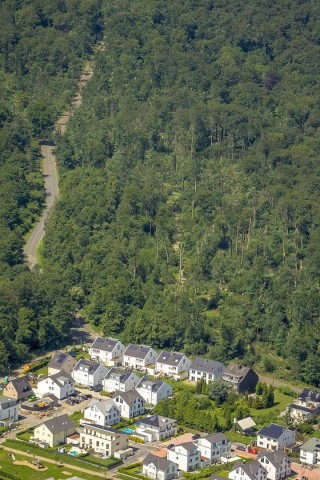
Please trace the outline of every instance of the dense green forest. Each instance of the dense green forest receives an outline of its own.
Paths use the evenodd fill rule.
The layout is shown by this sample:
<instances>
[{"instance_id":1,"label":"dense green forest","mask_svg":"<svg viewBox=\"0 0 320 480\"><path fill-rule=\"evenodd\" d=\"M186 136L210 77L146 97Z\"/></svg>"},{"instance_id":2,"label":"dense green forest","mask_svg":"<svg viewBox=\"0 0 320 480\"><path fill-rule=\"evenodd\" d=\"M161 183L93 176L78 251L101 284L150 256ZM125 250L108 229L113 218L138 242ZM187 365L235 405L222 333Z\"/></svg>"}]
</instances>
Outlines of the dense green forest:
<instances>
[{"instance_id":1,"label":"dense green forest","mask_svg":"<svg viewBox=\"0 0 320 480\"><path fill-rule=\"evenodd\" d=\"M44 249L46 273L60 276L74 293L88 320L107 335L114 335L128 342L145 342L159 348L183 349L187 354L203 354L227 362L236 357L248 365L258 365L270 372L277 368L280 374L320 386L319 241L320 53L320 4L314 1L266 0L209 1L112 0L104 2L105 51L98 54L94 78L88 86L82 108L69 124L66 136L59 141L57 150L62 178L62 198L50 223Z\"/></svg>"},{"instance_id":2,"label":"dense green forest","mask_svg":"<svg viewBox=\"0 0 320 480\"><path fill-rule=\"evenodd\" d=\"M18 279L26 290L24 275L33 276L32 292L24 292L25 299L17 321L15 298L12 317L21 330L25 324L57 329L54 335L58 342L66 333L71 309L82 308L88 320L107 335L119 336L123 341L144 342L159 348L183 349L187 354L203 354L227 362L234 358L279 374L320 386L319 249L320 45L320 6L317 1L233 0L228 2L205 0L179 0L172 2L161 0L104 0L101 7L106 50L96 55L95 75L86 90L83 106L69 123L66 135L57 141L62 196L48 227L44 245L44 275L20 273ZM72 32L80 32L81 42L70 43L67 52L78 60L83 57L95 35L91 22L97 23L98 2L65 2L51 8L70 8L67 22L53 19L28 29L54 29L53 36L74 22ZM2 51L4 76L19 42ZM33 135L40 134L32 114L26 105L23 115ZM48 80L44 86L58 111L60 105ZM72 81L78 69L69 67L63 78ZM16 67L14 83L28 75ZM36 201L31 197L27 202L27 210ZM12 336L5 348L12 352ZM46 73L46 68L36 68L37 74ZM15 349L20 349L21 341L16 337ZM30 61L41 62L41 53ZM25 86L27 101L33 98ZM25 2L29 9L38 2ZM9 232L17 235L18 228L14 227ZM22 295L16 286L13 295ZM22 269L15 250L13 256ZM44 41L35 35L43 49ZM86 29L83 18L90 20Z\"/></svg>"},{"instance_id":3,"label":"dense green forest","mask_svg":"<svg viewBox=\"0 0 320 480\"><path fill-rule=\"evenodd\" d=\"M74 93L83 62L91 53L91 47L101 34L102 22L99 3L95 0L61 0L53 2L40 0L0 0L0 163L1 167L0 190L0 372L7 372L9 364L26 359L29 349L43 348L51 344L56 345L68 335L72 299L61 279L29 272L24 262L23 253L24 237L38 218L44 203L45 195L40 165L40 151L38 139L50 132L57 117Z\"/></svg>"}]
</instances>

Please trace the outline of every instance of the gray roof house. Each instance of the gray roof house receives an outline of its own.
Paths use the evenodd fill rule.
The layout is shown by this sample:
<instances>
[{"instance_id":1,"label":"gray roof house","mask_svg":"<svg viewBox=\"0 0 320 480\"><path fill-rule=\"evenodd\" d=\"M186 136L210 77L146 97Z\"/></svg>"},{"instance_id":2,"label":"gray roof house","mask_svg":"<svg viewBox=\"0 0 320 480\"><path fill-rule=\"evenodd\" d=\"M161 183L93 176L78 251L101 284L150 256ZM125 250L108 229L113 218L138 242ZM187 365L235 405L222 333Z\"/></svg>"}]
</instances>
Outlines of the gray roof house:
<instances>
[{"instance_id":1,"label":"gray roof house","mask_svg":"<svg viewBox=\"0 0 320 480\"><path fill-rule=\"evenodd\" d=\"M144 414L144 400L138 392L133 390L126 392L116 392L113 397L116 404L120 411L121 417L126 418L132 418Z\"/></svg>"},{"instance_id":2,"label":"gray roof house","mask_svg":"<svg viewBox=\"0 0 320 480\"><path fill-rule=\"evenodd\" d=\"M105 363L110 366L121 366L123 359L123 353L125 349L124 345L118 340L111 337L107 338L101 337L97 337L89 349L89 353L92 360L96 360Z\"/></svg>"},{"instance_id":3,"label":"gray roof house","mask_svg":"<svg viewBox=\"0 0 320 480\"><path fill-rule=\"evenodd\" d=\"M159 441L174 436L177 432L176 420L166 417L159 415L151 415L140 420L137 424L136 433L142 436L146 441L150 442L155 441Z\"/></svg>"},{"instance_id":4,"label":"gray roof house","mask_svg":"<svg viewBox=\"0 0 320 480\"><path fill-rule=\"evenodd\" d=\"M103 379L108 372L108 368L104 365L94 361L86 359L80 359L73 369L72 376L76 383L81 385L88 386L94 386L101 385Z\"/></svg>"},{"instance_id":5,"label":"gray roof house","mask_svg":"<svg viewBox=\"0 0 320 480\"><path fill-rule=\"evenodd\" d=\"M118 391L123 392L127 392L134 389L139 382L140 378L135 373L128 371L123 370L125 369L119 368L111 368L106 374L102 382L103 388L105 391L112 392Z\"/></svg>"},{"instance_id":6,"label":"gray roof house","mask_svg":"<svg viewBox=\"0 0 320 480\"><path fill-rule=\"evenodd\" d=\"M230 364L226 369L222 375L222 379L227 382L239 393L250 393L254 392L259 379L257 374L249 367L244 366L240 364Z\"/></svg>"},{"instance_id":7,"label":"gray roof house","mask_svg":"<svg viewBox=\"0 0 320 480\"><path fill-rule=\"evenodd\" d=\"M320 436L319 438L313 437L315 438L311 438L306 442L300 446L300 461L307 464L320 466Z\"/></svg>"},{"instance_id":8,"label":"gray roof house","mask_svg":"<svg viewBox=\"0 0 320 480\"><path fill-rule=\"evenodd\" d=\"M315 391L305 388L300 395L289 407L289 413L292 420L297 423L315 420L320 414L320 392Z\"/></svg>"},{"instance_id":9,"label":"gray roof house","mask_svg":"<svg viewBox=\"0 0 320 480\"><path fill-rule=\"evenodd\" d=\"M268 480L277 480L281 478L285 478L291 474L291 462L288 456L283 451L277 450L272 452L260 452L257 457L257 459L262 466L267 470L267 476Z\"/></svg>"},{"instance_id":10,"label":"gray roof house","mask_svg":"<svg viewBox=\"0 0 320 480\"><path fill-rule=\"evenodd\" d=\"M140 371L144 371L150 366L154 366L157 356L157 354L153 348L145 345L141 345L129 344L124 352L123 357L123 367L135 369Z\"/></svg>"},{"instance_id":11,"label":"gray roof house","mask_svg":"<svg viewBox=\"0 0 320 480\"><path fill-rule=\"evenodd\" d=\"M206 383L216 380L221 378L226 368L221 362L216 361L205 358L198 357L193 360L190 366L189 371L189 381L197 381L201 379L204 379Z\"/></svg>"},{"instance_id":12,"label":"gray roof house","mask_svg":"<svg viewBox=\"0 0 320 480\"><path fill-rule=\"evenodd\" d=\"M63 352L56 352L52 357L48 364L48 374L49 376L53 374L57 373L63 370L68 373L71 374L72 371L77 362L75 358L68 354Z\"/></svg>"},{"instance_id":13,"label":"gray roof house","mask_svg":"<svg viewBox=\"0 0 320 480\"><path fill-rule=\"evenodd\" d=\"M52 418L46 421L35 427L34 434L34 438L46 443L51 447L56 446L60 444L66 443L67 436L73 434L75 431L76 426L72 419L66 414L65 414Z\"/></svg>"},{"instance_id":14,"label":"gray roof house","mask_svg":"<svg viewBox=\"0 0 320 480\"><path fill-rule=\"evenodd\" d=\"M163 381L159 380L155 381L150 379L145 375L139 382L136 387L136 389L144 399L146 403L155 406L159 401L172 395L173 393L173 388L167 383Z\"/></svg>"},{"instance_id":15,"label":"gray roof house","mask_svg":"<svg viewBox=\"0 0 320 480\"><path fill-rule=\"evenodd\" d=\"M246 435L253 432L253 431L256 426L256 424L254 420L250 417L246 417L246 418L239 420L236 421L236 425L237 431Z\"/></svg>"},{"instance_id":16,"label":"gray roof house","mask_svg":"<svg viewBox=\"0 0 320 480\"><path fill-rule=\"evenodd\" d=\"M162 351L156 360L156 372L160 374L178 379L186 378L189 374L189 370L191 362L183 353L175 352Z\"/></svg>"},{"instance_id":17,"label":"gray roof house","mask_svg":"<svg viewBox=\"0 0 320 480\"><path fill-rule=\"evenodd\" d=\"M258 433L257 440L257 447L264 448L268 450L272 450L283 449L287 446L295 444L296 438L296 432L293 430L277 424L272 423L268 426L264 426Z\"/></svg>"},{"instance_id":18,"label":"gray roof house","mask_svg":"<svg viewBox=\"0 0 320 480\"><path fill-rule=\"evenodd\" d=\"M28 381L26 376L22 376L11 380L4 388L3 391L3 395L7 397L15 399L18 401L23 400L33 394L33 391Z\"/></svg>"},{"instance_id":19,"label":"gray roof house","mask_svg":"<svg viewBox=\"0 0 320 480\"><path fill-rule=\"evenodd\" d=\"M267 480L267 472L265 468L256 460L246 463L239 461L234 464L234 468L229 474L229 479L234 480L239 480L245 478L248 480Z\"/></svg>"},{"instance_id":20,"label":"gray roof house","mask_svg":"<svg viewBox=\"0 0 320 480\"><path fill-rule=\"evenodd\" d=\"M161 480L171 480L177 477L177 465L173 462L164 458L159 457L150 453L149 453L142 462L143 468L142 474L147 477L152 478L161 478Z\"/></svg>"},{"instance_id":21,"label":"gray roof house","mask_svg":"<svg viewBox=\"0 0 320 480\"><path fill-rule=\"evenodd\" d=\"M113 399L108 398L104 399L100 399L94 398L90 403L84 410L84 417L81 421L81 424L86 423L93 423L97 425L106 426L111 426L115 425L120 422L120 411Z\"/></svg>"}]
</instances>

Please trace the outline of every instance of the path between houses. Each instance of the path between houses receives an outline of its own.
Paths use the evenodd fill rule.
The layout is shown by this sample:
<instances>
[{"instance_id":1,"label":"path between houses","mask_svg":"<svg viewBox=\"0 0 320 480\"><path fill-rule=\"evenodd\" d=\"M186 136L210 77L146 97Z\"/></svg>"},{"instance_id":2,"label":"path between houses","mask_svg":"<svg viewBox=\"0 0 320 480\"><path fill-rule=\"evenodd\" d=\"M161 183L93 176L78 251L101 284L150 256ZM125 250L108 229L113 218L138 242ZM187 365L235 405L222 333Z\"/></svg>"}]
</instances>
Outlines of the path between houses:
<instances>
[{"instance_id":1,"label":"path between houses","mask_svg":"<svg viewBox=\"0 0 320 480\"><path fill-rule=\"evenodd\" d=\"M101 478L115 478L113 474L106 471L100 473L96 472L80 467L79 467L63 462L63 466L67 469L70 469L74 471L78 471L90 475L94 478L98 477ZM24 456L32 458L35 457L41 461L53 464L57 464L56 460L51 459L37 455L31 454L29 454L26 452L11 448L4 446L2 446L4 450Z\"/></svg>"},{"instance_id":2,"label":"path between houses","mask_svg":"<svg viewBox=\"0 0 320 480\"><path fill-rule=\"evenodd\" d=\"M259 381L268 384L266 385L271 385L275 387L285 387L289 388L294 391L294 392L299 394L302 392L303 388L294 385L286 381L274 378L275 377L270 377L262 375L259 374Z\"/></svg>"}]
</instances>

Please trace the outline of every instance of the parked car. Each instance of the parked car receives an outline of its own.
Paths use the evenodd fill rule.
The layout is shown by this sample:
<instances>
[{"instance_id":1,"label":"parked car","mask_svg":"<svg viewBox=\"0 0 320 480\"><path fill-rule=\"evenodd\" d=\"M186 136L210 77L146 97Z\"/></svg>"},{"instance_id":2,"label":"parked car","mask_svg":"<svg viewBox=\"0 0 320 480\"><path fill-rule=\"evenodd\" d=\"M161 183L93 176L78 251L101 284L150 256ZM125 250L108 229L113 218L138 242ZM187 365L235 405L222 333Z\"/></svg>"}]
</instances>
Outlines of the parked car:
<instances>
[{"instance_id":1,"label":"parked car","mask_svg":"<svg viewBox=\"0 0 320 480\"><path fill-rule=\"evenodd\" d=\"M243 445L237 445L236 448L237 450L244 451L245 453L246 449Z\"/></svg>"}]
</instances>

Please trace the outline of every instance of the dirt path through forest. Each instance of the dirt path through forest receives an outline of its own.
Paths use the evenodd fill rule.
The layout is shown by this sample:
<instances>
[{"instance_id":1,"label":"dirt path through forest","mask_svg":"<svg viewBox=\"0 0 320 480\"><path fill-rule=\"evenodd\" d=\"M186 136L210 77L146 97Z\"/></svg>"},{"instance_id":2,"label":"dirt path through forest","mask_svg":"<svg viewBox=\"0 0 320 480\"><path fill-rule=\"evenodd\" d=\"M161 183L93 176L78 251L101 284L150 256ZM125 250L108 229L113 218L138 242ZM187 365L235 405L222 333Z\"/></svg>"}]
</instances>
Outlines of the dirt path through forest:
<instances>
[{"instance_id":1,"label":"dirt path through forest","mask_svg":"<svg viewBox=\"0 0 320 480\"><path fill-rule=\"evenodd\" d=\"M44 139L40 141L42 158L41 165L44 179L46 195L46 205L39 220L33 229L24 247L24 254L28 264L31 269L37 264L37 252L41 241L45 234L45 228L46 222L59 195L59 189L57 165L56 158L54 154L54 143L49 139ZM86 85L93 75L93 71L88 62L80 77L77 92L72 101L69 110L62 113L55 125L54 131L63 135L65 132L67 124L70 118L80 106L82 102L82 92Z\"/></svg>"}]
</instances>

